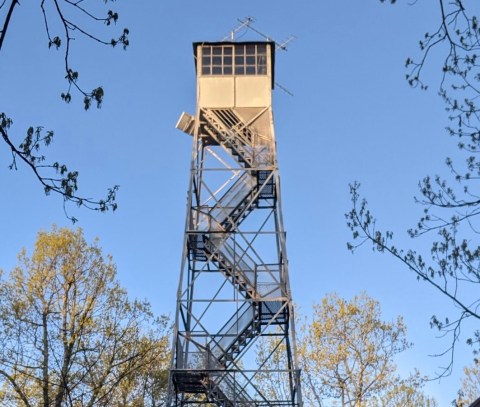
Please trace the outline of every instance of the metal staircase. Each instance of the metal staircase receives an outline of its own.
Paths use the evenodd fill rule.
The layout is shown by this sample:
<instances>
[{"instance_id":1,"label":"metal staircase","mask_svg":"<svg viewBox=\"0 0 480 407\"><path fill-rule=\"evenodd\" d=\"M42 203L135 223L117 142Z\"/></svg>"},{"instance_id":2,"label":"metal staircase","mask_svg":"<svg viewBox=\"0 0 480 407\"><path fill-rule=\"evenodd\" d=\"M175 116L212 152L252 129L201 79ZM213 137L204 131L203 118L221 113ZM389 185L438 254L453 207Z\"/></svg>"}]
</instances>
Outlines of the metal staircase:
<instances>
[{"instance_id":1,"label":"metal staircase","mask_svg":"<svg viewBox=\"0 0 480 407\"><path fill-rule=\"evenodd\" d=\"M238 386L232 373L226 371L216 375L215 379L210 378L205 380L203 384L206 390L209 401L214 403L218 406L225 407L254 407L257 405L255 402L241 386Z\"/></svg>"},{"instance_id":2,"label":"metal staircase","mask_svg":"<svg viewBox=\"0 0 480 407\"><path fill-rule=\"evenodd\" d=\"M213 231L221 231L228 232L234 228L255 208L256 200L257 180L247 172L245 172L236 178L230 188L210 207L202 207L198 208L198 217L193 221L197 223L195 229L202 232Z\"/></svg>"},{"instance_id":3,"label":"metal staircase","mask_svg":"<svg viewBox=\"0 0 480 407\"><path fill-rule=\"evenodd\" d=\"M214 143L221 145L230 150L231 155L241 164L246 168L250 168L255 166L254 144L255 140L255 133L237 116L233 110L227 109L202 109L202 114L201 119L204 124L202 129L211 137Z\"/></svg>"},{"instance_id":4,"label":"metal staircase","mask_svg":"<svg viewBox=\"0 0 480 407\"><path fill-rule=\"evenodd\" d=\"M223 366L227 367L229 363L234 361L236 357L260 331L260 320L258 314L258 304L246 302L235 312L229 320L212 339L209 348L214 356Z\"/></svg>"},{"instance_id":5,"label":"metal staircase","mask_svg":"<svg viewBox=\"0 0 480 407\"><path fill-rule=\"evenodd\" d=\"M256 293L256 286L255 275L256 265L246 252L242 252L234 246L238 246L235 242L229 243L228 240L221 240L215 244L215 240L204 236L204 249L207 258L216 263L220 271L224 273L226 277L230 279L232 283L245 298L254 299L258 297Z\"/></svg>"}]
</instances>

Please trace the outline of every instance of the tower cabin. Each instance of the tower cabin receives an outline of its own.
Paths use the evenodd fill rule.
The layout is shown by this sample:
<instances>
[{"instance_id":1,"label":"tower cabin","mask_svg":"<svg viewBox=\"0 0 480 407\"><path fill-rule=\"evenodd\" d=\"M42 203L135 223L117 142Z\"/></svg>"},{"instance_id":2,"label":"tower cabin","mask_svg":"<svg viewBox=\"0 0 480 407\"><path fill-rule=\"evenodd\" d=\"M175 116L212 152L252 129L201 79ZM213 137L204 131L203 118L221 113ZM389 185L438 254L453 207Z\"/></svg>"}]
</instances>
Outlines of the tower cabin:
<instances>
[{"instance_id":1,"label":"tower cabin","mask_svg":"<svg viewBox=\"0 0 480 407\"><path fill-rule=\"evenodd\" d=\"M253 130L263 135L267 139L273 139L271 110L272 92L274 85L274 71L275 43L271 41L255 42L197 42L193 43L197 81L197 107L200 111L204 109L231 109L246 123L250 122L253 126ZM177 128L193 136L195 125L195 119L190 115L184 112L177 124ZM213 140L209 141L214 144Z\"/></svg>"},{"instance_id":2,"label":"tower cabin","mask_svg":"<svg viewBox=\"0 0 480 407\"><path fill-rule=\"evenodd\" d=\"M197 91L199 107L212 108L244 108L265 107L271 105L271 90L274 84L274 42L216 42L200 43L193 43L197 76Z\"/></svg>"}]
</instances>

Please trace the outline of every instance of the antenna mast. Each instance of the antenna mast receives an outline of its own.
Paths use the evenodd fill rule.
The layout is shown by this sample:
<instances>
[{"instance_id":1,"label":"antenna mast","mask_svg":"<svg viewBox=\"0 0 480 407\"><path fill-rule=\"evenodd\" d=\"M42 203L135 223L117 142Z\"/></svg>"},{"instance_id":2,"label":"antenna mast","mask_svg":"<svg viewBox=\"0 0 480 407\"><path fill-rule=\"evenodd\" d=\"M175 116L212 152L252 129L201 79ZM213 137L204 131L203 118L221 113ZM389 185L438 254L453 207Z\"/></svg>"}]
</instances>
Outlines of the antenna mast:
<instances>
[{"instance_id":1,"label":"antenna mast","mask_svg":"<svg viewBox=\"0 0 480 407\"><path fill-rule=\"evenodd\" d=\"M276 42L273 38L257 29L253 25L256 18L249 16L244 19L237 19L239 24L231 31L229 35L225 36L222 40L222 42L229 41L235 42L235 35L240 31L245 28L250 29L259 35L267 41L274 42L276 51L282 50L283 51L287 51L287 45L297 38L291 34L288 38L281 42ZM284 86L277 82L275 82L275 85L289 96L293 96L295 95Z\"/></svg>"},{"instance_id":2,"label":"antenna mast","mask_svg":"<svg viewBox=\"0 0 480 407\"><path fill-rule=\"evenodd\" d=\"M280 50L287 51L287 45L297 37L291 35L285 40L280 43L274 40L273 38L254 27L253 24L256 20L252 17L246 17L245 20L238 19L239 25L231 31L230 38L231 42L235 40L234 36L237 32L246 27L250 29L259 35L267 41L275 42L276 50ZM225 41L229 39L229 37L226 37L222 40Z\"/></svg>"},{"instance_id":3,"label":"antenna mast","mask_svg":"<svg viewBox=\"0 0 480 407\"><path fill-rule=\"evenodd\" d=\"M255 21L253 17L246 17L245 20L237 19L239 21L239 25L238 25L226 36L222 39L222 42L229 41L235 41L235 34L240 31L245 27L250 27L250 24L254 22Z\"/></svg>"}]
</instances>

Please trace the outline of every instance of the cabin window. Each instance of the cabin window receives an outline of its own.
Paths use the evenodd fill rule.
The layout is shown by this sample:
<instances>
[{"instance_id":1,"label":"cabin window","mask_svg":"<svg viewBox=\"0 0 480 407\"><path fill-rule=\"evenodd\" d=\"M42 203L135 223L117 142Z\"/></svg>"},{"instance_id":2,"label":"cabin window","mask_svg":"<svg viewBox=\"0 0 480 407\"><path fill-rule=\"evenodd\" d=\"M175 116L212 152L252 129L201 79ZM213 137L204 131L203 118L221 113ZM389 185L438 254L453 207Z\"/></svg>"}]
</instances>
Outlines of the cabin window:
<instances>
[{"instance_id":1,"label":"cabin window","mask_svg":"<svg viewBox=\"0 0 480 407\"><path fill-rule=\"evenodd\" d=\"M233 46L204 46L202 49L202 75L232 75L232 60Z\"/></svg>"},{"instance_id":2,"label":"cabin window","mask_svg":"<svg viewBox=\"0 0 480 407\"><path fill-rule=\"evenodd\" d=\"M234 46L228 45L202 46L202 52L201 71L202 75L267 75L267 49L266 44L239 44Z\"/></svg>"}]
</instances>

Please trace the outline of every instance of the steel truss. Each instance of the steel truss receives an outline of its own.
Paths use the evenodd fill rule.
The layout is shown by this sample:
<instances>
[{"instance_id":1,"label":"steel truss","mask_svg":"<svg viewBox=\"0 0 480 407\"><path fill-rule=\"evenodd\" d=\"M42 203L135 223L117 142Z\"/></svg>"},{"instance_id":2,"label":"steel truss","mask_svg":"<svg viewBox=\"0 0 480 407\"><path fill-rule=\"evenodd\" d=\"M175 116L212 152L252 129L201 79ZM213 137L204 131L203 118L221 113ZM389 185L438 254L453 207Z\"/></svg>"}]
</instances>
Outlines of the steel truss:
<instances>
[{"instance_id":1,"label":"steel truss","mask_svg":"<svg viewBox=\"0 0 480 407\"><path fill-rule=\"evenodd\" d=\"M294 321L289 282L287 261L271 107L264 108L222 109L199 108L195 118L191 118L191 131L194 137L183 258L177 300L177 309L167 406L215 405L224 407L243 406L301 406L299 375L296 360Z\"/></svg>"}]
</instances>

